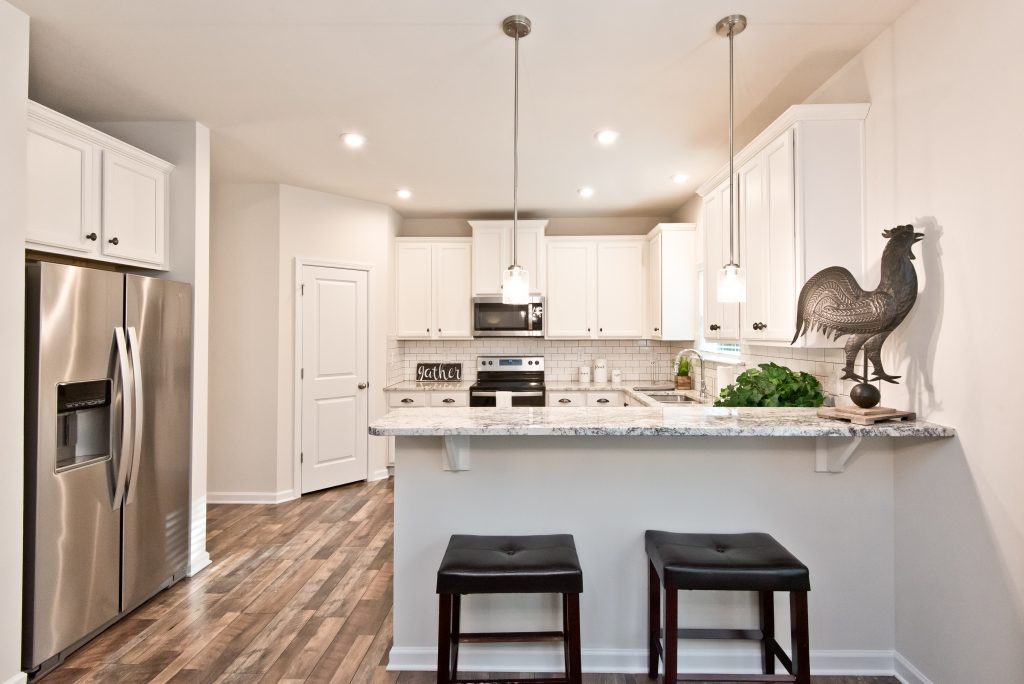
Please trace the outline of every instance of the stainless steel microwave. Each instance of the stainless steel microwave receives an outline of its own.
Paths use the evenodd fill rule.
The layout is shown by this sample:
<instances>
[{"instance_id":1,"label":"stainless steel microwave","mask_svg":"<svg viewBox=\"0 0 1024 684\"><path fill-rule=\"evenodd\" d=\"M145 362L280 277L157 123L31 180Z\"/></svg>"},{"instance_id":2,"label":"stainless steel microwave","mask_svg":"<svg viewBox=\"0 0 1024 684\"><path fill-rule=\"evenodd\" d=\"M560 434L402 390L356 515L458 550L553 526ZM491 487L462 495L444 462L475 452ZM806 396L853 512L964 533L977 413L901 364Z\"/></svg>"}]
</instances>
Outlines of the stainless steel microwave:
<instances>
[{"instance_id":1,"label":"stainless steel microwave","mask_svg":"<svg viewBox=\"0 0 1024 684\"><path fill-rule=\"evenodd\" d=\"M540 296L531 296L525 304L504 304L501 296L481 296L473 298L473 337L544 337L544 298Z\"/></svg>"}]
</instances>

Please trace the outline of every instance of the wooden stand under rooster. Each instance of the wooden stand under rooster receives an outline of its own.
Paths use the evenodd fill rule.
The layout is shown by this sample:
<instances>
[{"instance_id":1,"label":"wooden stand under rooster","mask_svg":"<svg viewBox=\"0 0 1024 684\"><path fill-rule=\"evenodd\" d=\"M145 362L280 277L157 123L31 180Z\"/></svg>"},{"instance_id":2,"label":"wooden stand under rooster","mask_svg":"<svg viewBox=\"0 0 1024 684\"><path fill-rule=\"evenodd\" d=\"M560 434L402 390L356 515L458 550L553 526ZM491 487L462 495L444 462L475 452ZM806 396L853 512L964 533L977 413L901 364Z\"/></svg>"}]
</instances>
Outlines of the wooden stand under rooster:
<instances>
[{"instance_id":1,"label":"wooden stand under rooster","mask_svg":"<svg viewBox=\"0 0 1024 684\"><path fill-rule=\"evenodd\" d=\"M852 274L844 267L829 267L812 276L801 289L798 302L796 331L791 344L809 331L817 331L836 339L846 334L844 378L858 380L850 395L855 407L822 408L818 416L846 420L860 424L869 424L888 419L914 420L916 414L878 406L881 391L868 381L868 361L872 364L873 374L870 380L882 380L896 384L899 377L886 373L881 363L881 349L884 342L910 312L917 298L918 286L912 250L913 245L924 238L924 234L915 232L912 225L902 225L881 233L888 241L881 258L881 276L879 286L870 292L862 289ZM864 350L863 376L855 372L857 354Z\"/></svg>"}]
</instances>

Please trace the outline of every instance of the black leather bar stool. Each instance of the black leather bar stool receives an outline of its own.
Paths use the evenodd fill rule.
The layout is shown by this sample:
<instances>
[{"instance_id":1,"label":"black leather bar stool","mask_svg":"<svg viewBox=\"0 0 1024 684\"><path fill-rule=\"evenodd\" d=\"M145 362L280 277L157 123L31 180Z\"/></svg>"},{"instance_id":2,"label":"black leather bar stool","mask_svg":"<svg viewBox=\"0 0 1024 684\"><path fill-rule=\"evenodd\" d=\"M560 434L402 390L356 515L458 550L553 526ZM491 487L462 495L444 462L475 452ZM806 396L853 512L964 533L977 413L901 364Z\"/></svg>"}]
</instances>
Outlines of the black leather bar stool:
<instances>
[{"instance_id":1,"label":"black leather bar stool","mask_svg":"<svg viewBox=\"0 0 1024 684\"><path fill-rule=\"evenodd\" d=\"M579 596L582 591L582 573L572 534L525 536L490 536L452 535L437 574L437 592L439 596L439 620L437 682L441 684L474 681L458 679L458 650L460 643L487 642L562 641L565 659L565 674L564 678L488 680L492 682L542 684L581 684L581 658ZM563 627L561 631L460 633L460 598L467 594L502 594L506 593L556 593L562 595Z\"/></svg>"},{"instance_id":2,"label":"black leather bar stool","mask_svg":"<svg viewBox=\"0 0 1024 684\"><path fill-rule=\"evenodd\" d=\"M807 605L807 593L810 589L808 568L768 534L758 533L736 534L690 534L648 530L645 537L649 568L649 678L658 678L659 653L664 661L664 682L673 684L678 681L756 681L810 683ZM756 591L759 595L760 629L742 630L716 629L678 629L678 594L680 590ZM679 676L677 667L678 639L745 639L761 641L763 675L686 674ZM793 660L787 656L775 639L773 591L789 592L790 600ZM661 627L660 587L665 590L665 629ZM776 657L790 674L775 675Z\"/></svg>"}]
</instances>

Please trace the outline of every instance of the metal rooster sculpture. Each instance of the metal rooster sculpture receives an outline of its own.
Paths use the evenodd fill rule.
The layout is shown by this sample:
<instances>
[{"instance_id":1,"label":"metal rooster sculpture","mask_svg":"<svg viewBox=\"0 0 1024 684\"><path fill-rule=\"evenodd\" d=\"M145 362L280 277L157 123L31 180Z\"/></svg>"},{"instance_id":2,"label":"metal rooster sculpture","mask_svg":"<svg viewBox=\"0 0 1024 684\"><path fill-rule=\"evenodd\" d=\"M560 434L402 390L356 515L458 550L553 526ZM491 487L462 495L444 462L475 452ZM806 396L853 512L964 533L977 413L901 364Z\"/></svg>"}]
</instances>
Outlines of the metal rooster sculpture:
<instances>
[{"instance_id":1,"label":"metal rooster sculpture","mask_svg":"<svg viewBox=\"0 0 1024 684\"><path fill-rule=\"evenodd\" d=\"M835 339L845 335L850 336L845 345L845 362L843 379L853 379L867 384L867 361L871 362L873 369L872 379L895 383L900 376L888 375L881 365L881 347L885 340L910 312L916 300L918 285L912 250L913 245L924 238L924 234L915 232L911 225L902 225L881 233L888 241L881 259L881 276L879 286L874 291L864 291L846 268L836 266L827 268L812 276L801 289L798 302L796 331L792 343L809 331L816 330ZM854 368L857 355L863 348L865 352L864 375L858 375Z\"/></svg>"}]
</instances>

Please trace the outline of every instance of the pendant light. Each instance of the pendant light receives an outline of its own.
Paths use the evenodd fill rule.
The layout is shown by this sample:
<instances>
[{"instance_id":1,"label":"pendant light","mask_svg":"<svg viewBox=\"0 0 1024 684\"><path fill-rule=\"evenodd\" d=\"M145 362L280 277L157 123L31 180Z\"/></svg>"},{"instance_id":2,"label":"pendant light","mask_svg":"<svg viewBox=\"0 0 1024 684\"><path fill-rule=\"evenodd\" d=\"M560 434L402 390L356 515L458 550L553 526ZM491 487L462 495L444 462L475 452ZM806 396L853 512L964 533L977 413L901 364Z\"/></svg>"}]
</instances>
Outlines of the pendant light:
<instances>
[{"instance_id":1,"label":"pendant light","mask_svg":"<svg viewBox=\"0 0 1024 684\"><path fill-rule=\"evenodd\" d=\"M735 172L734 167L735 158L734 151L734 116L735 112L734 101L734 37L745 30L747 23L746 17L742 15L730 15L717 22L716 33L729 38L729 213L729 261L717 274L717 300L722 303L742 303L746 301L746 271L736 262L734 246L735 228L734 216L736 208L734 197Z\"/></svg>"},{"instance_id":2,"label":"pendant light","mask_svg":"<svg viewBox=\"0 0 1024 684\"><path fill-rule=\"evenodd\" d=\"M502 283L502 300L504 304L527 304L530 293L529 273L518 264L517 253L518 211L518 109L519 87L519 40L530 33L532 25L529 19L522 15L513 15L504 19L502 26L503 32L514 39L515 45L513 158L514 171L513 176L513 262L503 274Z\"/></svg>"}]
</instances>

